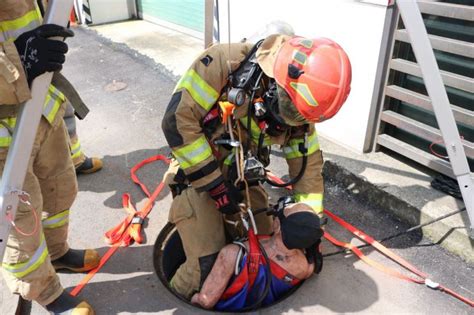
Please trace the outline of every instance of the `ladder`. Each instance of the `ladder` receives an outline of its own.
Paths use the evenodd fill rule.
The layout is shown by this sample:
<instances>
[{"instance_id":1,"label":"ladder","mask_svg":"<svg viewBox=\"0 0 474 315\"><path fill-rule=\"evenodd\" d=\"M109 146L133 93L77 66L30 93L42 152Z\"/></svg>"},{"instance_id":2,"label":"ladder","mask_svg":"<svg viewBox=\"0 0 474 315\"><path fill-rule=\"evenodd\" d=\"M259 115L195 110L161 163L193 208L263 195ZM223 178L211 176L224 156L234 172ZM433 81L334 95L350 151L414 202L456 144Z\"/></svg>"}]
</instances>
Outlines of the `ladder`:
<instances>
[{"instance_id":1,"label":"ladder","mask_svg":"<svg viewBox=\"0 0 474 315\"><path fill-rule=\"evenodd\" d=\"M3 258L4 253L11 226L10 222L7 218L15 218L16 211L21 197L21 200L28 196L22 189L33 145L41 117L45 98L54 73L49 72L38 77L32 82L31 89L32 98L20 106L12 141L7 157L3 173L0 182L0 258ZM50 0L44 19L44 24L56 24L66 27L68 22L71 10L73 6L73 0Z\"/></svg>"},{"instance_id":2,"label":"ladder","mask_svg":"<svg viewBox=\"0 0 474 315\"><path fill-rule=\"evenodd\" d=\"M421 69L422 75L427 91L432 103L437 122L441 131L453 172L458 182L467 211L470 224L470 229L469 234L472 239L474 235L474 184L470 174L468 162L455 120L448 98L447 93L440 72L418 5L415 0L398 0L396 3L409 37L417 61ZM390 0L389 4L394 5L396 1Z\"/></svg>"}]
</instances>

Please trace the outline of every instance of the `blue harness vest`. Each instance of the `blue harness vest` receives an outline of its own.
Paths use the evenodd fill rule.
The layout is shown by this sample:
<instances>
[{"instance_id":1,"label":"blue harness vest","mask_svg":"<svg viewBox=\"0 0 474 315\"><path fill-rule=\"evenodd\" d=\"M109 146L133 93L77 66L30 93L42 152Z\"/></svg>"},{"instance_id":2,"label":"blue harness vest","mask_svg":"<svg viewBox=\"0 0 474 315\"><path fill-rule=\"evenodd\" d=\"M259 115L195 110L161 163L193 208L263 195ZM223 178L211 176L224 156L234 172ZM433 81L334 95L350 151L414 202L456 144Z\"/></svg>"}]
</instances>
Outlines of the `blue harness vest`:
<instances>
[{"instance_id":1,"label":"blue harness vest","mask_svg":"<svg viewBox=\"0 0 474 315\"><path fill-rule=\"evenodd\" d=\"M255 304L262 295L267 281L267 275L265 271L267 266L258 244L258 238L251 228L249 231L249 252L245 254L239 264L239 270L238 274L233 276L229 285L215 306L215 310L222 311L240 311L244 308ZM297 284L302 281L292 276L280 266L271 260L269 260L271 273L270 288L268 293L261 304L261 306L269 305L281 297Z\"/></svg>"}]
</instances>

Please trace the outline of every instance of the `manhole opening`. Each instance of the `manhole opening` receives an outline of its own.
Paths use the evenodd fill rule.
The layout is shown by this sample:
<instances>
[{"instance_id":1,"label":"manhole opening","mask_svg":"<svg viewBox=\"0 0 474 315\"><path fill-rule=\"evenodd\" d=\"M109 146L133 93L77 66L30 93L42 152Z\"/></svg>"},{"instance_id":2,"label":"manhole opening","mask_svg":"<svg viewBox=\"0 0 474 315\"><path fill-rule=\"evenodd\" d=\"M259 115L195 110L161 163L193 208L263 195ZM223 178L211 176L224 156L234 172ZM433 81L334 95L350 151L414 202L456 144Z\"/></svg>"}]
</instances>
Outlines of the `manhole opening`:
<instances>
[{"instance_id":1,"label":"manhole opening","mask_svg":"<svg viewBox=\"0 0 474 315\"><path fill-rule=\"evenodd\" d=\"M169 286L169 282L174 275L179 266L185 262L186 258L180 236L176 230L175 225L171 223L167 223L158 236L154 245L153 256L153 260L154 268L162 284L176 297L187 304L197 308L202 309L174 292ZM300 287L303 281L285 294L278 300L268 305L258 308L261 309L267 308L281 302L291 295ZM211 309L206 311L213 312Z\"/></svg>"}]
</instances>

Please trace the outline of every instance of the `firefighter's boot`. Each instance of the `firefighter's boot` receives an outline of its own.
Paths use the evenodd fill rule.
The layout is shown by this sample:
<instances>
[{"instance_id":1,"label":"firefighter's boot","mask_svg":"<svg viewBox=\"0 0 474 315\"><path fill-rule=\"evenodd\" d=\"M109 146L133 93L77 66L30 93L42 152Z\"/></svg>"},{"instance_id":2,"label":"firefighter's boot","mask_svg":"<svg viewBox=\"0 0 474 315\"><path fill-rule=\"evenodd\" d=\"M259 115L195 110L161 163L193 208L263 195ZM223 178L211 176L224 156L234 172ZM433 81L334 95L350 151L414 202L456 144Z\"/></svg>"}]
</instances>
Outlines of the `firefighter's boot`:
<instances>
[{"instance_id":1,"label":"firefighter's boot","mask_svg":"<svg viewBox=\"0 0 474 315\"><path fill-rule=\"evenodd\" d=\"M76 166L76 174L90 174L98 171L103 168L103 163L101 159L100 158L92 157L86 157L84 161L80 165Z\"/></svg>"},{"instance_id":2,"label":"firefighter's boot","mask_svg":"<svg viewBox=\"0 0 474 315\"><path fill-rule=\"evenodd\" d=\"M83 315L94 315L95 313L91 305L84 301L76 297L72 296L67 292L63 291L61 295L55 300L51 303L45 306L46 310L53 314L58 314L58 315L62 314Z\"/></svg>"},{"instance_id":3,"label":"firefighter's boot","mask_svg":"<svg viewBox=\"0 0 474 315\"><path fill-rule=\"evenodd\" d=\"M97 251L90 249L81 250L69 249L66 254L59 258L51 262L55 270L60 270L65 269L74 272L83 272L88 271L97 267L100 261L100 257Z\"/></svg>"}]
</instances>

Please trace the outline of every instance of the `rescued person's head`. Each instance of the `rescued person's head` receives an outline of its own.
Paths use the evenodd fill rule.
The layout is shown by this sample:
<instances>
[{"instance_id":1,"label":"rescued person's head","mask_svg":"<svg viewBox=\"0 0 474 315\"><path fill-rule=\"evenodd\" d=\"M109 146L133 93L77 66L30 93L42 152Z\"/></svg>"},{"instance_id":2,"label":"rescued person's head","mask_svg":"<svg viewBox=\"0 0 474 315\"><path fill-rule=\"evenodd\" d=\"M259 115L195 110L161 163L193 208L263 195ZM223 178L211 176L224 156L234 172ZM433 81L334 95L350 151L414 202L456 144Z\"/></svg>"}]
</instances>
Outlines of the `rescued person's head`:
<instances>
[{"instance_id":1,"label":"rescued person's head","mask_svg":"<svg viewBox=\"0 0 474 315\"><path fill-rule=\"evenodd\" d=\"M274 224L274 232L277 233L280 231L283 243L288 249L305 249L310 247L319 242L323 234L320 223L320 219L316 213L307 205L303 203L296 203L288 206L282 211L278 213L277 217Z\"/></svg>"}]
</instances>

